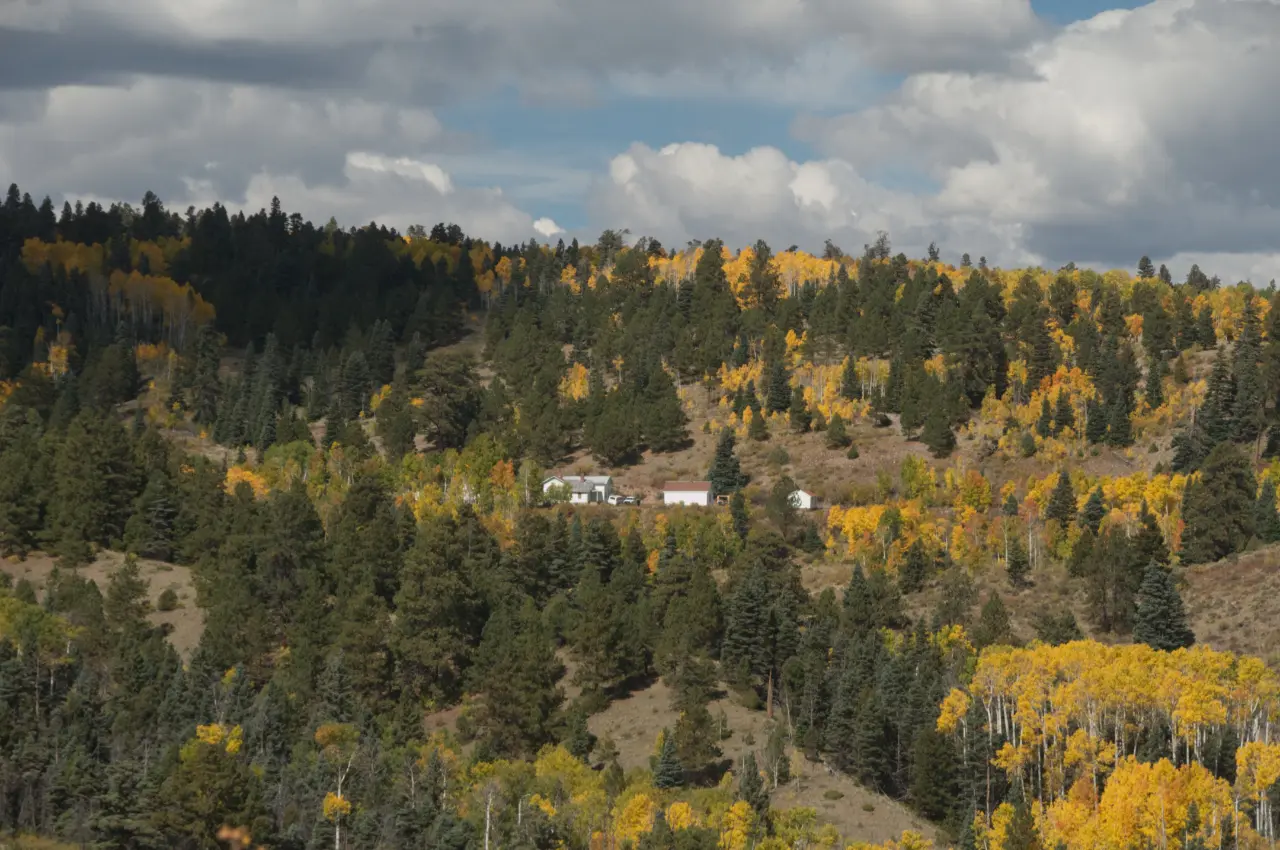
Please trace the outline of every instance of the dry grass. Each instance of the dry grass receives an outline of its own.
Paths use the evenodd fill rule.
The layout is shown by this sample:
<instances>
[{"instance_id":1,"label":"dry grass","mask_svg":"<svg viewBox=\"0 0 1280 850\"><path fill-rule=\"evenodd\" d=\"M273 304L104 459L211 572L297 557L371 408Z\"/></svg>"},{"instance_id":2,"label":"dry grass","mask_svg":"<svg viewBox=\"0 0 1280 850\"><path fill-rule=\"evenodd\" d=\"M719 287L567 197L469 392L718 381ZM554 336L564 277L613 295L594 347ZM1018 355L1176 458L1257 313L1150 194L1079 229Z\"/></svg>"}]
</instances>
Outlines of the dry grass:
<instances>
[{"instance_id":1,"label":"dry grass","mask_svg":"<svg viewBox=\"0 0 1280 850\"><path fill-rule=\"evenodd\" d=\"M815 808L821 820L835 825L846 841L880 842L899 837L904 830L912 829L933 837L935 829L892 800L863 788L847 777L828 773L824 766L793 758L793 782L774 791L773 804L781 809L802 806ZM622 699L614 701L606 710L590 718L589 729L601 739L611 738L619 750L619 762L624 768L647 767L654 752L658 735L663 728L674 728L678 718L671 706L671 694L666 685L659 681ZM749 751L761 752L768 738L769 720L764 711L747 709L731 694L723 694L708 706L713 717L724 717L729 735L719 742L725 760L735 764Z\"/></svg>"},{"instance_id":2,"label":"dry grass","mask_svg":"<svg viewBox=\"0 0 1280 850\"><path fill-rule=\"evenodd\" d=\"M1217 563L1190 567L1185 571L1183 593L1192 627L1198 642L1219 649L1257 656L1272 666L1280 665L1280 547L1272 546L1232 557Z\"/></svg>"},{"instance_id":3,"label":"dry grass","mask_svg":"<svg viewBox=\"0 0 1280 850\"><path fill-rule=\"evenodd\" d=\"M184 659L188 658L199 642L204 626L204 613L196 604L191 572L187 567L151 560L138 560L141 578L148 582L152 611L147 617L153 624L166 626L169 630L169 640ZM52 556L36 553L21 561L0 560L0 571L7 573L16 581L24 578L31 582L39 594L43 593L55 561ZM95 582L105 592L109 577L123 562L124 556L120 553L105 551L100 553L93 563L75 570L80 576ZM160 594L167 589L173 589L178 596L179 608L168 612L155 611Z\"/></svg>"}]
</instances>

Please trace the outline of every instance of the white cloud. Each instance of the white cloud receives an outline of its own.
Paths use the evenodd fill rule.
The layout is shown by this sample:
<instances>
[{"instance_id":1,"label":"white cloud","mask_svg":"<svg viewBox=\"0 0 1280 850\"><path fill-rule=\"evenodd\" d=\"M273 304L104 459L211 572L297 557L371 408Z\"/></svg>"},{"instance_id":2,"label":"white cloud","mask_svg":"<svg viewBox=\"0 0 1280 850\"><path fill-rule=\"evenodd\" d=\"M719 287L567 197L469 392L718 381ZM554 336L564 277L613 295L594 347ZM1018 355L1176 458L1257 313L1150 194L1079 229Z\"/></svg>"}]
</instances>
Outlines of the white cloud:
<instances>
[{"instance_id":1,"label":"white cloud","mask_svg":"<svg viewBox=\"0 0 1280 850\"><path fill-rule=\"evenodd\" d=\"M541 217L533 222L533 229L544 238L549 239L566 232L555 221L547 217Z\"/></svg>"},{"instance_id":2,"label":"white cloud","mask_svg":"<svg viewBox=\"0 0 1280 850\"><path fill-rule=\"evenodd\" d=\"M868 173L889 167L918 169L931 175L940 188L929 200L937 217L986 216L996 226L1022 225L1028 250L1053 262L1088 256L1131 266L1138 255L1266 254L1280 248L1280 159L1271 140L1280 130L1280 92L1270 81L1280 78L1280 54L1275 51L1275 34L1280 31L1280 4L1272 0L1158 0L1132 11L1113 11L1071 26L1026 48L1017 63L1030 73L975 73L954 71L914 75L883 105L835 118L804 118L794 128L827 155L845 160Z\"/></svg>"}]
</instances>

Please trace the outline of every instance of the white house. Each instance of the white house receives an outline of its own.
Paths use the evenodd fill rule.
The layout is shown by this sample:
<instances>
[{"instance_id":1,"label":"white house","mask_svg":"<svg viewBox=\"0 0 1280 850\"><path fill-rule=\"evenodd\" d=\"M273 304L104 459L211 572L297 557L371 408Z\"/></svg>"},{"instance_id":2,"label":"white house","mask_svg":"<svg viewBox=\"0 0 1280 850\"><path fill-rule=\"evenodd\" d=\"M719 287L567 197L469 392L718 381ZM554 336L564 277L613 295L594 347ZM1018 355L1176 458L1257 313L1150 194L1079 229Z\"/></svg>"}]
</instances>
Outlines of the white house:
<instances>
[{"instance_id":1,"label":"white house","mask_svg":"<svg viewBox=\"0 0 1280 850\"><path fill-rule=\"evenodd\" d=\"M664 485L663 495L664 503L668 505L682 504L686 505L709 506L711 497L711 484L707 481L671 481Z\"/></svg>"},{"instance_id":2,"label":"white house","mask_svg":"<svg viewBox=\"0 0 1280 850\"><path fill-rule=\"evenodd\" d=\"M612 494L612 476L565 475L567 476L551 476L543 480L542 491L547 494L554 488L569 487L569 501L574 504L606 503Z\"/></svg>"},{"instance_id":3,"label":"white house","mask_svg":"<svg viewBox=\"0 0 1280 850\"><path fill-rule=\"evenodd\" d=\"M796 508L800 510L814 510L816 500L813 495L806 491L801 489L797 489L790 494L789 499L790 503Z\"/></svg>"}]
</instances>

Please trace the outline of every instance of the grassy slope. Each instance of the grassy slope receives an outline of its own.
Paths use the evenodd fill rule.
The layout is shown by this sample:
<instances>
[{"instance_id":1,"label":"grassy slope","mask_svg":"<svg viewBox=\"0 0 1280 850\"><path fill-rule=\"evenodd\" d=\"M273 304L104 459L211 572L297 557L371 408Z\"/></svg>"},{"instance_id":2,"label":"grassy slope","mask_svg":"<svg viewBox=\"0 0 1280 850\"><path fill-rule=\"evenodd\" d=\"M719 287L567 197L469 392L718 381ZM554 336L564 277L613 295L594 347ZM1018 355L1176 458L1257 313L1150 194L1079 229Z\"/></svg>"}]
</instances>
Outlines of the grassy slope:
<instances>
[{"instance_id":1,"label":"grassy slope","mask_svg":"<svg viewBox=\"0 0 1280 850\"><path fill-rule=\"evenodd\" d=\"M187 567L149 560L139 560L140 576L149 583L149 594L153 609L149 616L151 623L170 627L169 639L184 658L188 658L197 645L204 626L204 612L196 606L191 574ZM25 577L34 585L38 593L43 594L48 577L54 566L54 558L37 552L24 560L0 560L0 572L8 573L16 581ZM105 592L109 575L123 562L123 554L105 551L100 553L92 564L78 569L80 575L95 582ZM173 611L165 612L154 610L161 592L171 588L176 592L180 606Z\"/></svg>"}]
</instances>

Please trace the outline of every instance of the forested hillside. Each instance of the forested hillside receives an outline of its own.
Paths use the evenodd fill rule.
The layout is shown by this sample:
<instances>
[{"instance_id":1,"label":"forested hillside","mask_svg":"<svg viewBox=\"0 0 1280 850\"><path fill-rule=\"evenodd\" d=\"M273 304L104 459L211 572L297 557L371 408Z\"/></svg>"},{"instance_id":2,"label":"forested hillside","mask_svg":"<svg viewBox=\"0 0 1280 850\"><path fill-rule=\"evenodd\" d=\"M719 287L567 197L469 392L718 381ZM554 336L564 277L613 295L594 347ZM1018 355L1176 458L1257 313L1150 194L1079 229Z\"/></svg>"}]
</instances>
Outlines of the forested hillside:
<instances>
[{"instance_id":1,"label":"forested hillside","mask_svg":"<svg viewBox=\"0 0 1280 850\"><path fill-rule=\"evenodd\" d=\"M1227 286L1193 266L1181 284L1143 257L1135 272L1022 269L894 255L887 235L855 254L696 242L674 249L609 230L593 245L490 244L457 228L319 227L281 209L234 215L219 206L175 215L149 192L140 207L35 203L13 186L0 209L0 555L0 825L0 831L113 849L258 845L276 848L770 848L949 845L990 849L1268 847L1276 832L1280 747L1269 739L1280 704L1275 648L1244 640L1265 658L1233 654L1231 633L1195 634L1182 599L1189 565L1201 590L1232 574L1236 554L1280 541L1280 305L1273 287ZM832 775L904 804L930 828L892 837L870 801L851 818ZM606 473L641 505L569 504L549 473ZM722 505L663 506L666 480L706 480ZM1194 622L1207 622L1247 588L1192 598ZM820 501L812 512L791 502L798 486ZM635 710L657 692L671 710Z\"/></svg>"}]
</instances>

